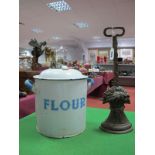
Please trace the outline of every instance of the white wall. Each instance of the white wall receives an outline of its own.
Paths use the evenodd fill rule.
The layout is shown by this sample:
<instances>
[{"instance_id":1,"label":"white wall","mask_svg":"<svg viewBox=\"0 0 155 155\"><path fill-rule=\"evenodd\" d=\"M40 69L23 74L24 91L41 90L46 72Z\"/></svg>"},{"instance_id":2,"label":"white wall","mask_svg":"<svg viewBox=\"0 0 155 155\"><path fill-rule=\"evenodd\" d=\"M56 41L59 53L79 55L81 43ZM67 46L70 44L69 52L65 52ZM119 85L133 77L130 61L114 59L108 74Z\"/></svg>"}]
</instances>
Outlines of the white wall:
<instances>
[{"instance_id":1,"label":"white wall","mask_svg":"<svg viewBox=\"0 0 155 155\"><path fill-rule=\"evenodd\" d=\"M94 41L88 42L85 44L87 48L107 48L112 47L112 39L108 39L110 38L106 39L99 41L101 40L97 41ZM118 47L135 47L135 38L119 38L118 36Z\"/></svg>"}]
</instances>

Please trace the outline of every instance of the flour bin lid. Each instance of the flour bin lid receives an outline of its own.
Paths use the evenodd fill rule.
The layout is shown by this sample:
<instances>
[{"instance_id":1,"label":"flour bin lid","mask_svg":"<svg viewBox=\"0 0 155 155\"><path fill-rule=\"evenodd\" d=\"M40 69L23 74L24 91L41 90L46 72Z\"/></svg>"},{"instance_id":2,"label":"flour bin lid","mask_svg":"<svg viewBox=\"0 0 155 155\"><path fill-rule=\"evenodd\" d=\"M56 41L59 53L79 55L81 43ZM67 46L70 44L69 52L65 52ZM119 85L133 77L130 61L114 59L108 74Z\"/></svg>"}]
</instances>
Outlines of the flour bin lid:
<instances>
[{"instance_id":1,"label":"flour bin lid","mask_svg":"<svg viewBox=\"0 0 155 155\"><path fill-rule=\"evenodd\" d=\"M79 71L74 69L70 69L66 66L62 66L62 68L60 69L52 69L50 68L43 71L38 75L32 76L36 79L40 79L51 80L71 80L84 79L88 78L88 77L84 75Z\"/></svg>"}]
</instances>

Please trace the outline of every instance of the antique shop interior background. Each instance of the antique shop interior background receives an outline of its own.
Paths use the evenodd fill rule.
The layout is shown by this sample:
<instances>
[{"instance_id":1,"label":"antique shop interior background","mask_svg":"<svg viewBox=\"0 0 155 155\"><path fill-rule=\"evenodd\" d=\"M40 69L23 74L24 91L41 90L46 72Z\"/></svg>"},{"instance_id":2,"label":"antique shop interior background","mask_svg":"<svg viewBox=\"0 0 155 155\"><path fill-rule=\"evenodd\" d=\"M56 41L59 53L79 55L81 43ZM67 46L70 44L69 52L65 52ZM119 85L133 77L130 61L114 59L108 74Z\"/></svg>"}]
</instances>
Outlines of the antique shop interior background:
<instances>
[{"instance_id":1,"label":"antique shop interior background","mask_svg":"<svg viewBox=\"0 0 155 155\"><path fill-rule=\"evenodd\" d=\"M38 154L40 149L41 153L44 149L38 148L34 142L27 139L27 134L35 135L35 138L42 139L47 144L45 147L53 145L46 139L36 134L32 128L31 132L30 129L34 126L33 122L35 117L35 94L30 88L29 83L24 83L27 79L34 83L34 76L49 68L53 68L53 64L56 60L56 67L60 69L63 64L69 68L78 70L83 75L85 75L92 79L91 88L87 92L87 114L89 119L87 129L89 128L94 139L89 141L93 144L90 146L96 146L96 154L104 154L103 150L108 152L106 155L114 155L110 153L111 148L108 146L117 146L113 148L113 153L121 155L134 155L134 123L135 101L135 4L135 0L62 0L62 7L50 3L57 1L55 0L20 0L19 3L19 82L19 90L20 94L19 105L20 131L20 149L21 155L26 154L26 146L29 152L34 151L32 147L33 146L37 148L35 154ZM123 27L125 30L125 35L117 37L117 49L118 77L119 85L125 88L130 97L130 104L126 104L124 111L132 125L132 131L128 133L119 135L119 141L116 136L105 133L103 135L99 130L99 126L101 122L97 120L97 116L106 118L106 113L108 116L109 104L103 104L104 92L111 87L111 83L114 77L114 65L113 61L114 57L114 50L112 36L122 33L117 29L112 29L115 27ZM38 66L34 66L33 53L34 47L41 42L45 43L41 48L42 53L38 58ZM67 144L72 146L72 138L68 138L66 143L62 141L64 149L67 154L73 154L74 149L65 149L68 148ZM112 28L108 32L112 37L108 37L104 35L103 30L108 27ZM104 137L106 134L112 139L113 143L107 138L107 140L103 145ZM77 148L80 145L78 140L75 137L73 144L77 144ZM58 152L61 151L59 147L60 141L59 143L55 143ZM86 134L80 134L81 138L85 139ZM94 127L92 131L89 123L90 121L93 127ZM98 140L99 144L95 143L95 138ZM87 141L83 146L87 148ZM34 140L40 145L39 140ZM81 146L78 151L83 150ZM89 147L86 154L88 154L90 147ZM94 136L98 133L98 137ZM31 141L31 145L27 144ZM33 42L33 45L29 42ZM101 139L102 136L103 142Z\"/></svg>"}]
</instances>

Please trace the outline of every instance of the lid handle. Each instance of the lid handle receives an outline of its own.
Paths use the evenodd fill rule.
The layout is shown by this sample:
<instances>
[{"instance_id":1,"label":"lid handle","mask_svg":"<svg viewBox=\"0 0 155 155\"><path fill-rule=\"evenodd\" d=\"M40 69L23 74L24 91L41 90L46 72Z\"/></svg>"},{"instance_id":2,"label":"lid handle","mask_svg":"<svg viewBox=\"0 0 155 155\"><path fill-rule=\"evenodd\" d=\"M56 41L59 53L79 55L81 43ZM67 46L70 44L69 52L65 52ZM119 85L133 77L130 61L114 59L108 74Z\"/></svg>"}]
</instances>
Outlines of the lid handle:
<instances>
[{"instance_id":1,"label":"lid handle","mask_svg":"<svg viewBox=\"0 0 155 155\"><path fill-rule=\"evenodd\" d=\"M64 70L68 70L70 68L66 67L68 66L62 65L61 69Z\"/></svg>"}]
</instances>

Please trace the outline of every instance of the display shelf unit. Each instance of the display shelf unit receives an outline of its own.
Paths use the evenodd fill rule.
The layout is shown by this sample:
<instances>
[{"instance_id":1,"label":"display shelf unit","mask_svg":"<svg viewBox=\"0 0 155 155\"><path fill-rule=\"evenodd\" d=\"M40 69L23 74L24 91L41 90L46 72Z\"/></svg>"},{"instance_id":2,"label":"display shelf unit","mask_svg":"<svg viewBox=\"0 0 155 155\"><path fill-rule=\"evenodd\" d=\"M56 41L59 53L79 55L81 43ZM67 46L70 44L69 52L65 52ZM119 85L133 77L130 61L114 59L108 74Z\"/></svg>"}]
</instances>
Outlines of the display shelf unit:
<instances>
[{"instance_id":1,"label":"display shelf unit","mask_svg":"<svg viewBox=\"0 0 155 155\"><path fill-rule=\"evenodd\" d=\"M135 86L135 64L120 64L118 65L119 77L119 81L120 85L125 86ZM100 69L101 71L112 70L113 70L113 64L96 64Z\"/></svg>"}]
</instances>

